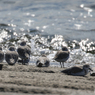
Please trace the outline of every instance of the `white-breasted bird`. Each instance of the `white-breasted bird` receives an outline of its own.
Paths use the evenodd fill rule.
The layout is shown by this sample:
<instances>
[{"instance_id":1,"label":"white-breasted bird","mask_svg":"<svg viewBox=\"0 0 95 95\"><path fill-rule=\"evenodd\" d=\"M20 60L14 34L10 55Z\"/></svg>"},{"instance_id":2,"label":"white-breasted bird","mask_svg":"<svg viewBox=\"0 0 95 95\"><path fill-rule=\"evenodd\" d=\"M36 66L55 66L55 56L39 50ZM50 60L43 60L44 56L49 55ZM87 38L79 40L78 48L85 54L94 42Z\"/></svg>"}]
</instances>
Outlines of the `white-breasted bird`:
<instances>
[{"instance_id":1,"label":"white-breasted bird","mask_svg":"<svg viewBox=\"0 0 95 95\"><path fill-rule=\"evenodd\" d=\"M69 56L69 52L67 48L68 47L63 46L62 48L63 49L56 52L58 53L56 53L54 58L52 58L58 62L60 62L61 68L64 67L64 62L68 60Z\"/></svg>"},{"instance_id":2,"label":"white-breasted bird","mask_svg":"<svg viewBox=\"0 0 95 95\"><path fill-rule=\"evenodd\" d=\"M18 55L17 51L16 51L14 46L10 46L8 51L6 51L5 58L6 62L10 65L14 65L17 61L18 59Z\"/></svg>"},{"instance_id":3,"label":"white-breasted bird","mask_svg":"<svg viewBox=\"0 0 95 95\"><path fill-rule=\"evenodd\" d=\"M42 55L41 58L40 56L36 62L36 66L39 67L48 67L50 65L50 61L49 60L46 56L47 55Z\"/></svg>"},{"instance_id":4,"label":"white-breasted bird","mask_svg":"<svg viewBox=\"0 0 95 95\"><path fill-rule=\"evenodd\" d=\"M27 44L26 46L26 41L22 41L18 47L17 51L19 55L19 56L21 59L21 61L23 65L27 65L28 64L30 60L31 49Z\"/></svg>"}]
</instances>

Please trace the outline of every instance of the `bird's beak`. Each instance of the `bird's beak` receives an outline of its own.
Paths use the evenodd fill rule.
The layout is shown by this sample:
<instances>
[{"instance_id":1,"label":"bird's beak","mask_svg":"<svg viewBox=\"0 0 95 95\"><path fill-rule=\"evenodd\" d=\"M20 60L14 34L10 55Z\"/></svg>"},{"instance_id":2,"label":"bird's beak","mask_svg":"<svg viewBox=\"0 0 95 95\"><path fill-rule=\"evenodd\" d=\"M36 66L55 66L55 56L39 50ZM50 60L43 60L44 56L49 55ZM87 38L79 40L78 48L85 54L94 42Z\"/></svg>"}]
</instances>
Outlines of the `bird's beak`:
<instances>
[{"instance_id":1,"label":"bird's beak","mask_svg":"<svg viewBox=\"0 0 95 95\"><path fill-rule=\"evenodd\" d=\"M90 71L94 71L90 68L89 69Z\"/></svg>"}]
</instances>

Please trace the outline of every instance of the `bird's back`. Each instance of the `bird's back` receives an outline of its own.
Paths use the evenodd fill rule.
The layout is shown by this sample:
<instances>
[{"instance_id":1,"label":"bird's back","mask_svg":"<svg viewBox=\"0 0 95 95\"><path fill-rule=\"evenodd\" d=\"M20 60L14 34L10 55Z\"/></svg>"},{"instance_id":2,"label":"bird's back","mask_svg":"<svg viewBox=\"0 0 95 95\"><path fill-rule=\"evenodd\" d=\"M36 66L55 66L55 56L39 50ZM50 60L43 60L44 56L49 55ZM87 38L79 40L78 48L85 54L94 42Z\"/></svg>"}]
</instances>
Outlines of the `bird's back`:
<instances>
[{"instance_id":1,"label":"bird's back","mask_svg":"<svg viewBox=\"0 0 95 95\"><path fill-rule=\"evenodd\" d=\"M76 74L83 71L83 69L78 67L73 67L69 68L65 70L61 71L64 73L72 75L70 74Z\"/></svg>"},{"instance_id":2,"label":"bird's back","mask_svg":"<svg viewBox=\"0 0 95 95\"><path fill-rule=\"evenodd\" d=\"M48 67L50 64L50 62L48 58L46 57L41 57L37 60L36 65L40 66L38 65L40 65L41 68L43 66Z\"/></svg>"},{"instance_id":3,"label":"bird's back","mask_svg":"<svg viewBox=\"0 0 95 95\"><path fill-rule=\"evenodd\" d=\"M64 61L68 60L69 56L69 52L67 51L63 51L61 50L57 52L54 58L54 60L58 61L59 62L66 62Z\"/></svg>"}]
</instances>

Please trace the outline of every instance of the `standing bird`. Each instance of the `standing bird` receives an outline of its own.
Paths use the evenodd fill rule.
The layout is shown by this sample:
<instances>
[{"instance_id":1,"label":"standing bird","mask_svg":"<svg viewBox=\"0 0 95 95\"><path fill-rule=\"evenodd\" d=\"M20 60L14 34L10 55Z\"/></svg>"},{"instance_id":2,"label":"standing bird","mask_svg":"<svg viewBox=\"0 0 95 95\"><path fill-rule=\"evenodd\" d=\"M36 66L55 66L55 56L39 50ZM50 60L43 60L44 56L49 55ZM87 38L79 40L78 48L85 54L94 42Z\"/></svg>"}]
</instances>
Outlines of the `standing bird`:
<instances>
[{"instance_id":1,"label":"standing bird","mask_svg":"<svg viewBox=\"0 0 95 95\"><path fill-rule=\"evenodd\" d=\"M63 45L62 50L57 51L57 53L56 53L54 58L53 59L59 62L60 62L61 68L64 67L64 62L68 60L69 56L69 52L67 48L68 47L64 47Z\"/></svg>"},{"instance_id":2,"label":"standing bird","mask_svg":"<svg viewBox=\"0 0 95 95\"><path fill-rule=\"evenodd\" d=\"M39 67L48 67L50 65L50 61L49 60L46 56L47 55L42 55L42 57L39 57L39 58L36 63L36 66Z\"/></svg>"},{"instance_id":3,"label":"standing bird","mask_svg":"<svg viewBox=\"0 0 95 95\"><path fill-rule=\"evenodd\" d=\"M4 52L2 51L2 47L0 45L0 61L1 63L4 59Z\"/></svg>"},{"instance_id":4,"label":"standing bird","mask_svg":"<svg viewBox=\"0 0 95 95\"><path fill-rule=\"evenodd\" d=\"M10 46L8 51L6 52L5 57L6 62L10 65L13 65L17 62L18 58L18 54L16 50L15 52L15 47L14 46Z\"/></svg>"},{"instance_id":5,"label":"standing bird","mask_svg":"<svg viewBox=\"0 0 95 95\"><path fill-rule=\"evenodd\" d=\"M78 76L84 76L88 74L90 72L88 71L93 71L89 65L87 64L85 65L82 66L84 67L79 66L75 66L62 71L64 73L69 75Z\"/></svg>"},{"instance_id":6,"label":"standing bird","mask_svg":"<svg viewBox=\"0 0 95 95\"><path fill-rule=\"evenodd\" d=\"M20 44L20 45L17 50L18 53L20 58L21 58L20 63L21 61L23 65L24 65L28 64L30 60L31 48L28 46L27 46L25 41L22 41Z\"/></svg>"}]
</instances>

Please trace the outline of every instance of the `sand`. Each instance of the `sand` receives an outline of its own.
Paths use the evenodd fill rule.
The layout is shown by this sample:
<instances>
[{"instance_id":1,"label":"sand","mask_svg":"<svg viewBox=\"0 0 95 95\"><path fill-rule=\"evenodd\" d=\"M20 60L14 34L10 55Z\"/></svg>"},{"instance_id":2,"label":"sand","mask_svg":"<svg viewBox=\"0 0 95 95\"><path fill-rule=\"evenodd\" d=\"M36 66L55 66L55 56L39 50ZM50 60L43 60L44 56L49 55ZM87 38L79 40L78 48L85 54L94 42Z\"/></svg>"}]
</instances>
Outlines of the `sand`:
<instances>
[{"instance_id":1,"label":"sand","mask_svg":"<svg viewBox=\"0 0 95 95\"><path fill-rule=\"evenodd\" d=\"M67 75L61 72L63 70L67 68L51 67L44 67L40 68L35 66L29 65L28 66L24 65L15 64L14 66L10 66L7 64L3 63L1 64L0 65L0 95L21 95L28 94L26 95L40 94L38 95L47 94L54 94L74 95L95 95L95 76L90 76L90 74L86 75L85 77L81 76L75 76Z\"/></svg>"}]
</instances>

